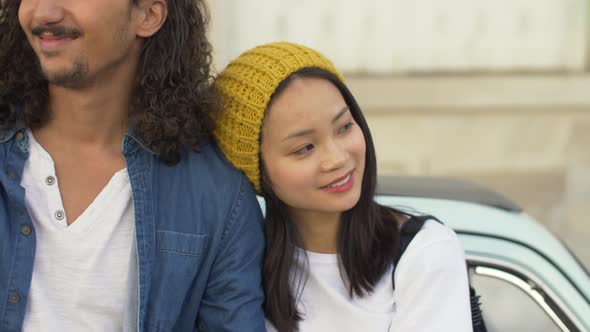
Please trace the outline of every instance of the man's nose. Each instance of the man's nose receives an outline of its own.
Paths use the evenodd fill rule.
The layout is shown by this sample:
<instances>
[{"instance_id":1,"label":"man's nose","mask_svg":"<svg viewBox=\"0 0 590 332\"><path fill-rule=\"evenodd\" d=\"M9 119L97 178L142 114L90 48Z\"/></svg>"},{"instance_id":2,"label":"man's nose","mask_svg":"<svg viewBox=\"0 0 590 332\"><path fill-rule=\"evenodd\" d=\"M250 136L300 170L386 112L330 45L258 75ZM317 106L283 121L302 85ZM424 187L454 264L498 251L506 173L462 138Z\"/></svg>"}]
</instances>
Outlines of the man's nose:
<instances>
[{"instance_id":1,"label":"man's nose","mask_svg":"<svg viewBox=\"0 0 590 332\"><path fill-rule=\"evenodd\" d=\"M49 25L58 23L62 21L65 13L64 2L63 0L29 0L34 3L30 8L32 16L32 20L33 26L44 25ZM20 5L23 6L30 1L24 0Z\"/></svg>"}]
</instances>

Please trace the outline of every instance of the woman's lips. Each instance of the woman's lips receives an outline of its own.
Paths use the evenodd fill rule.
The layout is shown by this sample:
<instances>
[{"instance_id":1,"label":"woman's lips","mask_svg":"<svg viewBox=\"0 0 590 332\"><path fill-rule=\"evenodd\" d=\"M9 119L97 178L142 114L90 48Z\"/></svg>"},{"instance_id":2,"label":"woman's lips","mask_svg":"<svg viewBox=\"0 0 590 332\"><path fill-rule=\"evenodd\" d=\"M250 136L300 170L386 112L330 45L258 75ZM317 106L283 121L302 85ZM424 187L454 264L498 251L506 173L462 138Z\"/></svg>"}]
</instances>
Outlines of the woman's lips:
<instances>
[{"instance_id":1,"label":"woman's lips","mask_svg":"<svg viewBox=\"0 0 590 332\"><path fill-rule=\"evenodd\" d=\"M329 192L336 193L343 192L348 190L352 188L354 181L353 170L346 175L341 178L338 179L329 185L322 187L322 190Z\"/></svg>"}]
</instances>

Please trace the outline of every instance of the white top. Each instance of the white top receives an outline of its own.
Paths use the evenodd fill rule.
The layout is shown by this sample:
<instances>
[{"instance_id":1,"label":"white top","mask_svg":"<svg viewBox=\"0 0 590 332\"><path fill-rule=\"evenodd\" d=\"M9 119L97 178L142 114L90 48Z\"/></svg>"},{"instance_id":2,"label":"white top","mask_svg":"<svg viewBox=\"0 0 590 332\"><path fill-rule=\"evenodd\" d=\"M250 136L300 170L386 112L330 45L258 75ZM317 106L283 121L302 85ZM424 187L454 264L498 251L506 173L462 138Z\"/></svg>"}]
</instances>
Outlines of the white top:
<instances>
[{"instance_id":1,"label":"white top","mask_svg":"<svg viewBox=\"0 0 590 332\"><path fill-rule=\"evenodd\" d=\"M463 250L454 232L449 228L434 221L427 221L424 227L415 237L400 260L395 276L396 289L393 291L391 275L394 266L391 266L376 285L372 293L362 298L350 298L345 284L341 278L335 254L322 254L307 252L310 272L297 308L303 316L303 320L299 324L299 332L323 332L328 331L351 332L367 331L376 332L430 332L434 331L471 332L471 315L467 274ZM277 331L267 320L267 329L272 332Z\"/></svg>"},{"instance_id":2,"label":"white top","mask_svg":"<svg viewBox=\"0 0 590 332\"><path fill-rule=\"evenodd\" d=\"M133 321L135 299L129 297L135 292L136 258L134 240L134 215L131 188L126 169L117 172L103 190L73 224L67 225L52 158L35 140L29 131L30 155L25 165L21 185L26 189L25 201L35 229L36 246L31 288L28 296L23 331L123 331L123 326Z\"/></svg>"}]
</instances>

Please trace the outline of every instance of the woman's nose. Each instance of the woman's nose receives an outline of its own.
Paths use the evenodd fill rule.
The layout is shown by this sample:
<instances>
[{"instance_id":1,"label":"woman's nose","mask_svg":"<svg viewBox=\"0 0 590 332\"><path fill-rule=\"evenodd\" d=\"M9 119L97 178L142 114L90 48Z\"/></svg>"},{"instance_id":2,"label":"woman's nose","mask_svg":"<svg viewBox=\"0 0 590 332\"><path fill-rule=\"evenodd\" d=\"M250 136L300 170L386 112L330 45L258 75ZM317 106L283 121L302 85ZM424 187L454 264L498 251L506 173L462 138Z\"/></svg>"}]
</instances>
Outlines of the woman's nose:
<instances>
[{"instance_id":1,"label":"woman's nose","mask_svg":"<svg viewBox=\"0 0 590 332\"><path fill-rule=\"evenodd\" d=\"M348 158L348 154L346 150L336 142L331 142L326 145L322 162L322 171L330 171L334 170L339 169L345 166Z\"/></svg>"}]
</instances>

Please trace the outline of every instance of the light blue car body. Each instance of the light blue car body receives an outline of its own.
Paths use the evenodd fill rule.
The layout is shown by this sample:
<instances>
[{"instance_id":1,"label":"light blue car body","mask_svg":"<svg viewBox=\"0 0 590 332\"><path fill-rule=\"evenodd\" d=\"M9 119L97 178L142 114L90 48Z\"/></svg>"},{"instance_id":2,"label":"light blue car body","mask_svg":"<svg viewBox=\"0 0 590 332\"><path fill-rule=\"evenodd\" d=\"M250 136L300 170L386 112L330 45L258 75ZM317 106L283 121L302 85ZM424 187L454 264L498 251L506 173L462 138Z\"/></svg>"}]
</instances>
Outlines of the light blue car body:
<instances>
[{"instance_id":1,"label":"light blue car body","mask_svg":"<svg viewBox=\"0 0 590 332\"><path fill-rule=\"evenodd\" d=\"M564 331L590 331L590 276L565 246L542 226L524 212L508 211L495 207L474 203L455 200L379 195L377 201L385 205L406 209L411 209L435 216L455 230L464 247L470 265L490 266L513 272L521 276L544 294L550 297L552 304L561 308L561 315L566 315L575 328L565 327Z\"/></svg>"}]
</instances>

